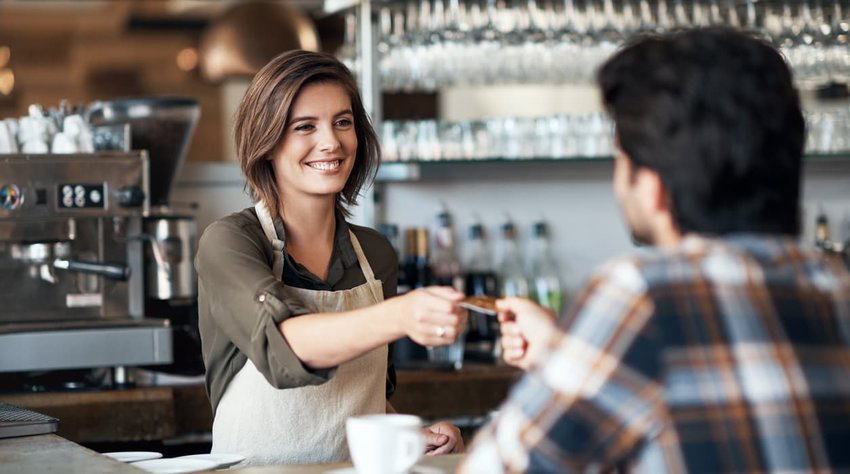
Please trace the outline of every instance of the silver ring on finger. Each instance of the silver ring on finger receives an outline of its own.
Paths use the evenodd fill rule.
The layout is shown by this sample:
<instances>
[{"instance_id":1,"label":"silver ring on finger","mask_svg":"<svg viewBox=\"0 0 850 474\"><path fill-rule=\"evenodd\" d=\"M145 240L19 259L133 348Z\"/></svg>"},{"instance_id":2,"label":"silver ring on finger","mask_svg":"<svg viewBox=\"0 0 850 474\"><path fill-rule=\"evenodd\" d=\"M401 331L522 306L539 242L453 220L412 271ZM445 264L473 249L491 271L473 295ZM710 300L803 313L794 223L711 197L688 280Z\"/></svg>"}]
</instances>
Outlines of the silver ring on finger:
<instances>
[{"instance_id":1,"label":"silver ring on finger","mask_svg":"<svg viewBox=\"0 0 850 474\"><path fill-rule=\"evenodd\" d=\"M435 329L436 336L441 339L444 335L445 337L446 332L445 328L442 326L437 326Z\"/></svg>"}]
</instances>

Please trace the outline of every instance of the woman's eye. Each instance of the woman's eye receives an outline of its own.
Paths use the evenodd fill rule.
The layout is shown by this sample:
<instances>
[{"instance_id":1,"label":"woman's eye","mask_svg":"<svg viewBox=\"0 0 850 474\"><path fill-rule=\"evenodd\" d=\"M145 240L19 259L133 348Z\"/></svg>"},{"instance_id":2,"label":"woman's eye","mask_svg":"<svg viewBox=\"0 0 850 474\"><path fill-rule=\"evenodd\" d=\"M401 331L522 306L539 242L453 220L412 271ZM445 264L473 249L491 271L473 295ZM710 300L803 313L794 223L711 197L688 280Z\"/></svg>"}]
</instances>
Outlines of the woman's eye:
<instances>
[{"instance_id":1,"label":"woman's eye","mask_svg":"<svg viewBox=\"0 0 850 474\"><path fill-rule=\"evenodd\" d=\"M298 124L294 129L294 130L299 131L309 131L315 128L312 124Z\"/></svg>"},{"instance_id":2,"label":"woman's eye","mask_svg":"<svg viewBox=\"0 0 850 474\"><path fill-rule=\"evenodd\" d=\"M352 119L345 118L337 121L337 126L344 127L348 127L352 125L353 123Z\"/></svg>"}]
</instances>

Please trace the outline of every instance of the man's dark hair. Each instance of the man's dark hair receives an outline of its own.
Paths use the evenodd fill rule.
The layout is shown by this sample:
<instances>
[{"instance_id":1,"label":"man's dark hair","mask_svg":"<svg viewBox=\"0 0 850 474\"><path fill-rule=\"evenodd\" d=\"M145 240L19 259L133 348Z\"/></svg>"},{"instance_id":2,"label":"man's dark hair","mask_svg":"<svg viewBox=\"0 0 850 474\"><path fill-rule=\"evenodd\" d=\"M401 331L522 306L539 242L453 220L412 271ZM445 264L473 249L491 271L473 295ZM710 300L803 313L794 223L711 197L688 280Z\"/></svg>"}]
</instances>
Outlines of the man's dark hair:
<instances>
[{"instance_id":1,"label":"man's dark hair","mask_svg":"<svg viewBox=\"0 0 850 474\"><path fill-rule=\"evenodd\" d=\"M686 31L663 36L641 38L624 48L603 65L598 75L603 101L614 122L621 149L629 156L635 168L644 167L657 171L669 195L673 218L679 231L718 235L734 232L750 232L797 235L799 231L799 198L805 127L797 93L793 85L791 73L781 55L770 45L745 33L723 28L705 28Z\"/></svg>"}]
</instances>

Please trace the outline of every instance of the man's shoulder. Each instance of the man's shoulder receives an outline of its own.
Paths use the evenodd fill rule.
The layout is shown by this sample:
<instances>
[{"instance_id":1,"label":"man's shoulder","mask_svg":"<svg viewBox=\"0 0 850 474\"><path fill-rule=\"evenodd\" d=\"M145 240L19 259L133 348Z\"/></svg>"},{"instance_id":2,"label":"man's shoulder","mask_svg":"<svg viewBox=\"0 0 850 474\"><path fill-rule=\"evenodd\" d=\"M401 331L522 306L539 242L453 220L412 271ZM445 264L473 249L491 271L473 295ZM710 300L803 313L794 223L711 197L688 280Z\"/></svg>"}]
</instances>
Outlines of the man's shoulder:
<instances>
[{"instance_id":1,"label":"man's shoulder","mask_svg":"<svg viewBox=\"0 0 850 474\"><path fill-rule=\"evenodd\" d=\"M674 252L668 251L655 247L646 247L638 250L634 250L611 258L605 261L599 268L597 273L602 274L616 274L625 271L643 273L648 272L652 274L654 269L661 268L676 264L682 260L686 260L685 255L680 252Z\"/></svg>"},{"instance_id":2,"label":"man's shoulder","mask_svg":"<svg viewBox=\"0 0 850 474\"><path fill-rule=\"evenodd\" d=\"M806 265L799 265L805 261L817 266L823 264L823 259L815 252L806 248L793 238L774 236L739 235L730 237L714 237L688 236L678 245L671 248L647 247L606 261L596 274L611 277L631 272L637 275L650 287L659 285L682 284L711 281L721 281L732 284L743 280L755 270L762 274L775 273L793 273Z\"/></svg>"},{"instance_id":3,"label":"man's shoulder","mask_svg":"<svg viewBox=\"0 0 850 474\"><path fill-rule=\"evenodd\" d=\"M595 273L596 278L614 279L624 282L633 281L632 285L640 284L645 290L651 287L673 283L685 283L697 279L705 259L718 249L710 245L683 245L671 248L651 247L644 247L614 257L604 262Z\"/></svg>"}]
</instances>

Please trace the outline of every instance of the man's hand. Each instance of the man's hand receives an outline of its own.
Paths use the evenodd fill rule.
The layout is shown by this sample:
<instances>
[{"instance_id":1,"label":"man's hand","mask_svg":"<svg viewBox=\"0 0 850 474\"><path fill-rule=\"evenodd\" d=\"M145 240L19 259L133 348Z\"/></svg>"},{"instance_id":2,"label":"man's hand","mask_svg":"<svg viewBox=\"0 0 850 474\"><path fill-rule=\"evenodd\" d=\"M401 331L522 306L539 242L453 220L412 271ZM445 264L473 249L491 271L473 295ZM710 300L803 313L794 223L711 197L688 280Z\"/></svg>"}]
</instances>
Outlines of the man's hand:
<instances>
[{"instance_id":1,"label":"man's hand","mask_svg":"<svg viewBox=\"0 0 850 474\"><path fill-rule=\"evenodd\" d=\"M448 422L439 422L422 429L425 442L425 455L439 455L453 453L460 453L464 452L464 445L459 428Z\"/></svg>"},{"instance_id":2,"label":"man's hand","mask_svg":"<svg viewBox=\"0 0 850 474\"><path fill-rule=\"evenodd\" d=\"M551 310L540 306L525 298L511 297L497 300L498 317L500 324L503 358L507 363L526 370L538 363L545 353L552 336L557 333L554 314Z\"/></svg>"}]
</instances>

